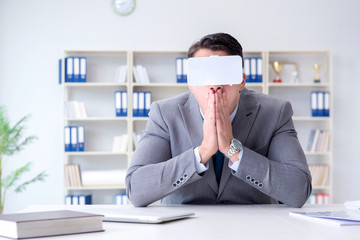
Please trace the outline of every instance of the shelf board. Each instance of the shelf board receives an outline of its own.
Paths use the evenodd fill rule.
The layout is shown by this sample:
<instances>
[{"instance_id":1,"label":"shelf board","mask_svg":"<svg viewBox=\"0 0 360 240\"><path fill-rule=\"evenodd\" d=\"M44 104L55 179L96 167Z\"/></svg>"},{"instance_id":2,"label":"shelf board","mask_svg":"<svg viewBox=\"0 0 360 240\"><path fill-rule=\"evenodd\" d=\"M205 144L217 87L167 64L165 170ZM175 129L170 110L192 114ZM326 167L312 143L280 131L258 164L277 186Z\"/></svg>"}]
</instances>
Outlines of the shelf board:
<instances>
[{"instance_id":1,"label":"shelf board","mask_svg":"<svg viewBox=\"0 0 360 240\"><path fill-rule=\"evenodd\" d=\"M319 84L313 83L268 83L268 86L271 87L296 87L294 88L301 87L329 87L329 84L327 83L317 83Z\"/></svg>"},{"instance_id":2,"label":"shelf board","mask_svg":"<svg viewBox=\"0 0 360 240\"><path fill-rule=\"evenodd\" d=\"M148 84L142 83L132 83L132 86L137 87L188 87L188 84L186 83L146 83Z\"/></svg>"},{"instance_id":3,"label":"shelf board","mask_svg":"<svg viewBox=\"0 0 360 240\"><path fill-rule=\"evenodd\" d=\"M64 85L64 87L126 87L127 85L127 83L121 83L123 84L112 82L85 82L81 83L63 83Z\"/></svg>"},{"instance_id":4,"label":"shelf board","mask_svg":"<svg viewBox=\"0 0 360 240\"><path fill-rule=\"evenodd\" d=\"M329 117L293 117L292 119L295 121L329 121L332 119Z\"/></svg>"},{"instance_id":5,"label":"shelf board","mask_svg":"<svg viewBox=\"0 0 360 240\"><path fill-rule=\"evenodd\" d=\"M129 119L126 117L89 117L87 118L65 118L64 121L95 121L126 121Z\"/></svg>"},{"instance_id":6,"label":"shelf board","mask_svg":"<svg viewBox=\"0 0 360 240\"><path fill-rule=\"evenodd\" d=\"M150 118L148 117L133 117L131 118L135 121L146 121Z\"/></svg>"},{"instance_id":7,"label":"shelf board","mask_svg":"<svg viewBox=\"0 0 360 240\"><path fill-rule=\"evenodd\" d=\"M96 151L86 151L82 152L65 152L65 155L68 156L117 156L126 155L129 153L125 152L114 152Z\"/></svg>"},{"instance_id":8,"label":"shelf board","mask_svg":"<svg viewBox=\"0 0 360 240\"><path fill-rule=\"evenodd\" d=\"M257 87L261 88L265 86L264 85L263 83L256 83L246 82L245 86L248 87Z\"/></svg>"},{"instance_id":9,"label":"shelf board","mask_svg":"<svg viewBox=\"0 0 360 240\"><path fill-rule=\"evenodd\" d=\"M120 184L122 185L92 185L77 187L65 187L66 190L103 190L120 189L124 189L126 188L125 184Z\"/></svg>"},{"instance_id":10,"label":"shelf board","mask_svg":"<svg viewBox=\"0 0 360 240\"><path fill-rule=\"evenodd\" d=\"M318 185L316 186L312 186L312 189L315 190L330 190L330 186L328 185L319 185L321 186Z\"/></svg>"},{"instance_id":11,"label":"shelf board","mask_svg":"<svg viewBox=\"0 0 360 240\"><path fill-rule=\"evenodd\" d=\"M305 155L310 156L328 156L331 154L328 152L311 152L305 151Z\"/></svg>"}]
</instances>

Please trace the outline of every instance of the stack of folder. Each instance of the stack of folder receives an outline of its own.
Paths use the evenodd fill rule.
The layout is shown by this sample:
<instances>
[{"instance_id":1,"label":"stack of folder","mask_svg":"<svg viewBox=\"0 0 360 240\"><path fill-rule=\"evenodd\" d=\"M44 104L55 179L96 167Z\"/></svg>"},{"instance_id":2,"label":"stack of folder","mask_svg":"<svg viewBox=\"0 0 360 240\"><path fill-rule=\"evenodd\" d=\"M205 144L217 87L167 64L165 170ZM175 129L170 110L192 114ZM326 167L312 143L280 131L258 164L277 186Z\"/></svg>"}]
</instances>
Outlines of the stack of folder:
<instances>
[{"instance_id":1,"label":"stack of folder","mask_svg":"<svg viewBox=\"0 0 360 240\"><path fill-rule=\"evenodd\" d=\"M68 57L66 58L65 59L65 82L86 82L87 76L87 58L85 57Z\"/></svg>"},{"instance_id":2,"label":"stack of folder","mask_svg":"<svg viewBox=\"0 0 360 240\"><path fill-rule=\"evenodd\" d=\"M327 91L312 91L311 94L311 115L314 117L329 117L330 99L330 93Z\"/></svg>"},{"instance_id":3,"label":"stack of folder","mask_svg":"<svg viewBox=\"0 0 360 240\"><path fill-rule=\"evenodd\" d=\"M142 91L134 91L133 94L133 116L136 117L148 117L148 112L149 114L150 109L152 94L151 92L147 91L146 92Z\"/></svg>"},{"instance_id":4,"label":"stack of folder","mask_svg":"<svg viewBox=\"0 0 360 240\"><path fill-rule=\"evenodd\" d=\"M262 71L263 66L263 62L261 57L248 57L244 58L244 72L246 75L246 82L255 83L261 83L263 74Z\"/></svg>"},{"instance_id":5,"label":"stack of folder","mask_svg":"<svg viewBox=\"0 0 360 240\"><path fill-rule=\"evenodd\" d=\"M84 151L85 139L85 130L84 126L65 126L64 133L65 152L75 152L77 151L82 152Z\"/></svg>"}]
</instances>

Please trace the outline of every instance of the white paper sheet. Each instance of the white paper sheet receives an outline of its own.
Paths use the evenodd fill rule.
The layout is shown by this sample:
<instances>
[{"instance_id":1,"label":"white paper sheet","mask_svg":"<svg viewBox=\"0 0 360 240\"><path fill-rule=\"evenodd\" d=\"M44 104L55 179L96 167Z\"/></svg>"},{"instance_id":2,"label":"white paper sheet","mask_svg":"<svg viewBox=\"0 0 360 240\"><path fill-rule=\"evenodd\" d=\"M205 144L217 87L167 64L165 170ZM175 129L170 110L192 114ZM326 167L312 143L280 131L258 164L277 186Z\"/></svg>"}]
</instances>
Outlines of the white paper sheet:
<instances>
[{"instance_id":1,"label":"white paper sheet","mask_svg":"<svg viewBox=\"0 0 360 240\"><path fill-rule=\"evenodd\" d=\"M238 84L242 83L243 79L242 58L237 55L232 56L213 56L207 57L189 58L187 61L188 72L187 76L189 85L192 86L220 85L227 85Z\"/></svg>"}]
</instances>

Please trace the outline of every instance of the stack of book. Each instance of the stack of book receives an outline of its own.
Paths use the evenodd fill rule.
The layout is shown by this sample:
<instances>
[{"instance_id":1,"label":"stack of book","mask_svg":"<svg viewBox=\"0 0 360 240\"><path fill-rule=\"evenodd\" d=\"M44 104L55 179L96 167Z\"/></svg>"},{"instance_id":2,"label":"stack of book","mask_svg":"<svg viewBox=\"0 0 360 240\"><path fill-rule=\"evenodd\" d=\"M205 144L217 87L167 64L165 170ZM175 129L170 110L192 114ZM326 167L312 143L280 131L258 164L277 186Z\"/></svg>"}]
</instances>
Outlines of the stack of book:
<instances>
[{"instance_id":1,"label":"stack of book","mask_svg":"<svg viewBox=\"0 0 360 240\"><path fill-rule=\"evenodd\" d=\"M136 83L149 84L150 82L149 74L148 73L146 69L146 68L141 65L137 65L133 67L133 72L134 78Z\"/></svg>"},{"instance_id":2,"label":"stack of book","mask_svg":"<svg viewBox=\"0 0 360 240\"><path fill-rule=\"evenodd\" d=\"M64 106L65 117L68 118L87 118L88 116L85 108L85 104L83 102L73 101L65 101Z\"/></svg>"},{"instance_id":3,"label":"stack of book","mask_svg":"<svg viewBox=\"0 0 360 240\"><path fill-rule=\"evenodd\" d=\"M58 211L31 212L27 213L6 214L0 215L0 235L3 236L14 239L20 239L40 237L65 235L79 233L86 233L104 231L102 221L104 216L102 215L65 210Z\"/></svg>"},{"instance_id":4,"label":"stack of book","mask_svg":"<svg viewBox=\"0 0 360 240\"><path fill-rule=\"evenodd\" d=\"M81 187L82 185L81 173L80 169L80 165L76 164L66 164L65 167L65 173L66 185L69 187Z\"/></svg>"},{"instance_id":5,"label":"stack of book","mask_svg":"<svg viewBox=\"0 0 360 240\"><path fill-rule=\"evenodd\" d=\"M255 83L261 83L263 74L262 75L263 66L263 62L261 57L245 57L244 60L244 72L246 75L246 82Z\"/></svg>"},{"instance_id":6,"label":"stack of book","mask_svg":"<svg viewBox=\"0 0 360 240\"><path fill-rule=\"evenodd\" d=\"M128 146L128 139L129 139L127 134L122 134L124 135L116 136L114 138L112 152L120 153L124 153L127 152Z\"/></svg>"},{"instance_id":7,"label":"stack of book","mask_svg":"<svg viewBox=\"0 0 360 240\"><path fill-rule=\"evenodd\" d=\"M309 197L309 198L307 202L309 204L328 204L329 202L329 194L327 193L312 193Z\"/></svg>"},{"instance_id":8,"label":"stack of book","mask_svg":"<svg viewBox=\"0 0 360 240\"><path fill-rule=\"evenodd\" d=\"M123 65L116 68L115 80L115 83L125 83L127 79L126 77L127 73L127 67L128 69L127 65Z\"/></svg>"},{"instance_id":9,"label":"stack of book","mask_svg":"<svg viewBox=\"0 0 360 240\"><path fill-rule=\"evenodd\" d=\"M326 152L329 150L330 136L330 132L327 130L314 129L312 130L311 130L306 150L308 152Z\"/></svg>"},{"instance_id":10,"label":"stack of book","mask_svg":"<svg viewBox=\"0 0 360 240\"><path fill-rule=\"evenodd\" d=\"M329 166L327 165L310 165L309 168L312 178L312 185L315 186L323 186L325 185L327 181L328 171Z\"/></svg>"}]
</instances>

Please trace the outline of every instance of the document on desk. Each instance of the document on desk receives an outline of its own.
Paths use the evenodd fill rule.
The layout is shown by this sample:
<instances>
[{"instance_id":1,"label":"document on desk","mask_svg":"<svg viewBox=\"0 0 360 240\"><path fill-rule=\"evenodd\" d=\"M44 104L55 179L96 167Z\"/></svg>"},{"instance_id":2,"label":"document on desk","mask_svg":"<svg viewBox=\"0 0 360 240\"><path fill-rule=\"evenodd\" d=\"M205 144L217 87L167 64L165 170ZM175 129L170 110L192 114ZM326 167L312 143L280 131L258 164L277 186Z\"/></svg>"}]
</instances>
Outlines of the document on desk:
<instances>
[{"instance_id":1,"label":"document on desk","mask_svg":"<svg viewBox=\"0 0 360 240\"><path fill-rule=\"evenodd\" d=\"M103 221L114 222L120 222L143 223L160 223L182 219L195 215L194 212L187 211L175 210L168 208L159 209L157 208L127 208L123 209L119 208L117 209L98 208L94 209L81 210L86 212L96 214L100 214L104 215Z\"/></svg>"},{"instance_id":2,"label":"document on desk","mask_svg":"<svg viewBox=\"0 0 360 240\"><path fill-rule=\"evenodd\" d=\"M289 213L290 216L296 217L308 220L313 221L343 226L360 225L360 212L352 210L342 210L340 211L309 211L305 212L291 211Z\"/></svg>"}]
</instances>

